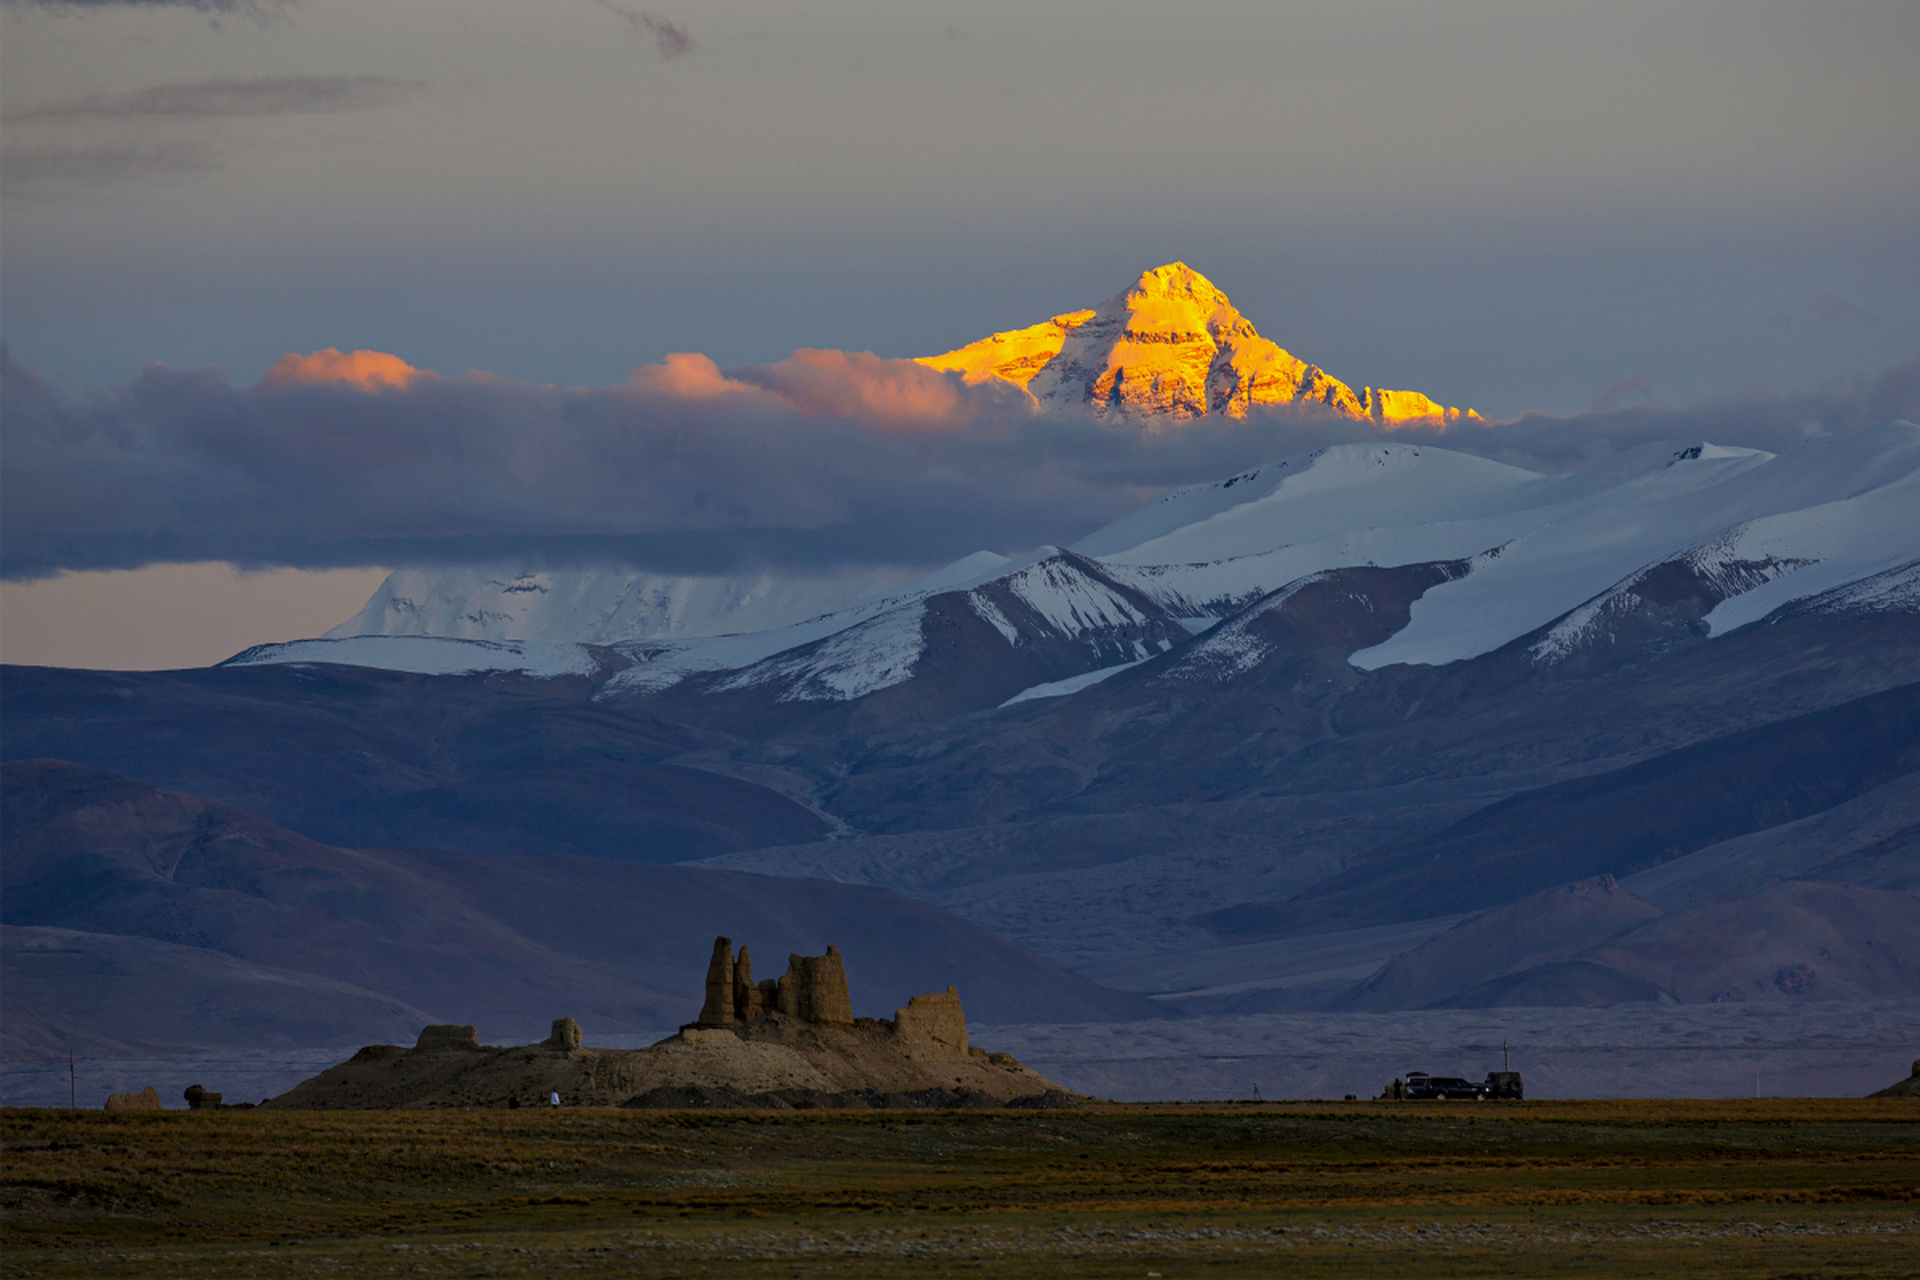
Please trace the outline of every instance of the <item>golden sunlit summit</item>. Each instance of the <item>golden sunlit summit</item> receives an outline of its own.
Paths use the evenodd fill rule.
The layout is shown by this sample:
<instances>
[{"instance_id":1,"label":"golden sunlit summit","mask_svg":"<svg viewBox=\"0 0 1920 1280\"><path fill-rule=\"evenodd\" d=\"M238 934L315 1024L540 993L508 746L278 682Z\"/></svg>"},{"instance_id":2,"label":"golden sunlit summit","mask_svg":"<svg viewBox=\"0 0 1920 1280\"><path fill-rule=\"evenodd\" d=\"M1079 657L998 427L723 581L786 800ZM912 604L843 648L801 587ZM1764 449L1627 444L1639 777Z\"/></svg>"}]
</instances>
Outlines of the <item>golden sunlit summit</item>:
<instances>
[{"instance_id":1,"label":"golden sunlit summit","mask_svg":"<svg viewBox=\"0 0 1920 1280\"><path fill-rule=\"evenodd\" d=\"M1182 262L1174 262L1145 272L1129 287L1095 309L1065 313L1027 328L1001 333L920 362L938 370L959 372L969 384L997 378L1023 388L1042 409L1089 408L1096 414L1189 419L1213 415L1241 418L1255 405L1318 406L1346 417L1392 425L1479 419L1473 411L1442 406L1420 392L1352 387L1261 336L1218 287Z\"/></svg>"}]
</instances>

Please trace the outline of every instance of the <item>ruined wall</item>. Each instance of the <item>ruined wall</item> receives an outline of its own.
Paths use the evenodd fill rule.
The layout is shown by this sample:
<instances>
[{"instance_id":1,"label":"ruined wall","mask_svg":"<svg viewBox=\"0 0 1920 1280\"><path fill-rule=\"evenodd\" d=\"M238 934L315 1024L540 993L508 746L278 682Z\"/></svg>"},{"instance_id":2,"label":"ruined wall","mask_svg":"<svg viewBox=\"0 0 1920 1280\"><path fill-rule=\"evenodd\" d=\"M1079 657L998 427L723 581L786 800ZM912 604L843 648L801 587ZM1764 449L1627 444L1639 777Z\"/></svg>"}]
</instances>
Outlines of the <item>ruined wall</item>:
<instances>
[{"instance_id":1,"label":"ruined wall","mask_svg":"<svg viewBox=\"0 0 1920 1280\"><path fill-rule=\"evenodd\" d=\"M967 1056L969 1047L964 1013L956 987L950 986L946 992L918 995L911 998L907 1006L896 1011L895 1018L896 1035L912 1056Z\"/></svg>"}]
</instances>

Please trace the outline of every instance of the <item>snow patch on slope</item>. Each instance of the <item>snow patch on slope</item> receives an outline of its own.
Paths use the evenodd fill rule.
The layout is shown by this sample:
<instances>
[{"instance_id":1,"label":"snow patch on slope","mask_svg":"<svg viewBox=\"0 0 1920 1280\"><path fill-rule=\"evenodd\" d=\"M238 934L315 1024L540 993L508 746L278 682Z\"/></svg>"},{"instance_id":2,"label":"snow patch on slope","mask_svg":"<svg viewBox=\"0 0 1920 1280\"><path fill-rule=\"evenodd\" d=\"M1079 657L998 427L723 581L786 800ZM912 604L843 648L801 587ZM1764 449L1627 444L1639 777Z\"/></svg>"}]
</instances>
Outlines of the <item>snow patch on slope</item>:
<instances>
[{"instance_id":1,"label":"snow patch on slope","mask_svg":"<svg viewBox=\"0 0 1920 1280\"><path fill-rule=\"evenodd\" d=\"M1002 708L1029 701L1066 696L1102 682L1118 673L1139 665L1138 661L1102 668L1063 679L1032 686L1016 694L1001 704Z\"/></svg>"},{"instance_id":2,"label":"snow patch on slope","mask_svg":"<svg viewBox=\"0 0 1920 1280\"><path fill-rule=\"evenodd\" d=\"M1014 562L984 550L857 605L773 630L695 639L635 642L615 646L636 664L615 674L604 687L600 696L643 694L664 690L698 673L744 669L782 652L817 642L905 604L916 603L941 592L969 587Z\"/></svg>"},{"instance_id":3,"label":"snow patch on slope","mask_svg":"<svg viewBox=\"0 0 1920 1280\"><path fill-rule=\"evenodd\" d=\"M1920 550L1920 469L1902 480L1844 500L1753 521L1738 531L1738 553L1750 558L1798 556L1808 561L1806 567L1722 602L1704 619L1716 636L1759 619L1789 602L1807 598L1857 580L1870 578L1910 562Z\"/></svg>"},{"instance_id":4,"label":"snow patch on slope","mask_svg":"<svg viewBox=\"0 0 1920 1280\"><path fill-rule=\"evenodd\" d=\"M335 639L322 638L254 646L218 665L223 666L249 666L287 664L338 664L417 674L456 675L489 672L515 672L541 678L594 675L601 666L586 647L572 643L528 641L502 642L452 638L385 636L364 636Z\"/></svg>"},{"instance_id":5,"label":"snow patch on slope","mask_svg":"<svg viewBox=\"0 0 1920 1280\"><path fill-rule=\"evenodd\" d=\"M1073 637L1087 632L1141 625L1150 621L1146 615L1104 583L1094 579L1068 560L1056 556L996 580L1041 617L1055 632Z\"/></svg>"},{"instance_id":6,"label":"snow patch on slope","mask_svg":"<svg viewBox=\"0 0 1920 1280\"><path fill-rule=\"evenodd\" d=\"M977 615L996 629L1011 647L1020 643L1020 633L991 599L978 590L969 592L966 598L969 606Z\"/></svg>"},{"instance_id":7,"label":"snow patch on slope","mask_svg":"<svg viewBox=\"0 0 1920 1280\"><path fill-rule=\"evenodd\" d=\"M1165 673L1168 678L1197 682L1225 683L1257 667L1273 648L1252 629L1254 621L1285 602L1302 589L1325 578L1326 573L1314 573L1302 577L1272 594L1264 604L1218 625L1183 653L1177 666Z\"/></svg>"},{"instance_id":8,"label":"snow patch on slope","mask_svg":"<svg viewBox=\"0 0 1920 1280\"><path fill-rule=\"evenodd\" d=\"M768 572L726 576L669 576L622 570L527 570L499 567L398 570L387 577L358 614L325 633L328 639L365 635L411 635L490 640L549 640L608 644L637 639L689 638L779 628L852 605L899 586L902 575L897 569L856 568L825 576L784 576Z\"/></svg>"},{"instance_id":9,"label":"snow patch on slope","mask_svg":"<svg viewBox=\"0 0 1920 1280\"><path fill-rule=\"evenodd\" d=\"M1848 584L1807 600L1806 605L1811 611L1831 613L1876 612L1920 613L1920 560L1914 560Z\"/></svg>"},{"instance_id":10,"label":"snow patch on slope","mask_svg":"<svg viewBox=\"0 0 1920 1280\"><path fill-rule=\"evenodd\" d=\"M925 649L923 623L926 611L924 604L916 603L893 610L833 634L822 643L802 652L760 663L716 685L718 691L736 691L779 682L789 686L779 696L779 702L813 701L849 701L909 680Z\"/></svg>"},{"instance_id":11,"label":"snow patch on slope","mask_svg":"<svg viewBox=\"0 0 1920 1280\"><path fill-rule=\"evenodd\" d=\"M1671 565L1680 565L1728 599L1745 593L1773 579L1818 562L1813 559L1774 555L1752 543L1750 522L1687 551L1636 571L1622 582L1572 611L1527 649L1537 665L1552 665L1603 639L1623 619L1643 606L1639 589L1655 571Z\"/></svg>"}]
</instances>

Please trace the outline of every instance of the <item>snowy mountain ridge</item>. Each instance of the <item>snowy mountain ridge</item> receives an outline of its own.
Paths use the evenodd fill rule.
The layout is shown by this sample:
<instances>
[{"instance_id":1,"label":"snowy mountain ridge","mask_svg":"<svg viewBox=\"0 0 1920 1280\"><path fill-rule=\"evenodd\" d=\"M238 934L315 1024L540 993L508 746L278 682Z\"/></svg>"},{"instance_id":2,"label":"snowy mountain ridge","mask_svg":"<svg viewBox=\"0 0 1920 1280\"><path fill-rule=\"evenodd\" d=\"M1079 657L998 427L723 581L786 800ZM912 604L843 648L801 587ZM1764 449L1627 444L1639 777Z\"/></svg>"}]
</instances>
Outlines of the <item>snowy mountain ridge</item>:
<instances>
[{"instance_id":1,"label":"snowy mountain ridge","mask_svg":"<svg viewBox=\"0 0 1920 1280\"><path fill-rule=\"evenodd\" d=\"M1162 496L1063 550L1047 547L1013 560L984 552L861 601L773 628L621 641L610 650L630 664L607 677L601 697L646 697L687 684L717 696L759 691L783 704L850 702L927 677L936 631L944 648L1030 675L1034 696L1066 696L1081 676L1148 661L1226 617L1183 661L1181 671L1227 681L1261 661L1258 616L1329 573L1396 566L1452 566L1424 583L1390 632L1376 632L1348 661L1365 671L1396 663L1433 665L1473 658L1523 638L1536 665L1611 661L1729 632L1788 605L1912 565L1920 546L1920 426L1894 423L1810 439L1780 455L1687 442L1650 443L1569 475L1543 475L1428 445L1338 445ZM234 661L343 661L402 669L558 669L553 654L501 650L479 664L471 648L439 660L389 647L348 647L339 640L255 649ZM1900 609L1911 592L1896 575L1885 589L1857 594L1856 607ZM792 607L805 593L767 589L764 608ZM990 658L985 637L1007 657Z\"/></svg>"},{"instance_id":2,"label":"snowy mountain ridge","mask_svg":"<svg viewBox=\"0 0 1920 1280\"><path fill-rule=\"evenodd\" d=\"M956 565L921 580L923 584L772 634L722 637L673 647L642 643L616 647L636 664L612 676L601 693L606 697L658 693L700 676L714 677L706 688L715 695L764 690L781 704L849 701L914 680L929 652L929 632L940 631L943 649L972 648L989 636L1008 658L1069 665L1068 678L1102 667L1141 661L1185 639L1185 628L1143 596L1106 577L1095 562L1046 546L1025 557L967 578Z\"/></svg>"}]
</instances>

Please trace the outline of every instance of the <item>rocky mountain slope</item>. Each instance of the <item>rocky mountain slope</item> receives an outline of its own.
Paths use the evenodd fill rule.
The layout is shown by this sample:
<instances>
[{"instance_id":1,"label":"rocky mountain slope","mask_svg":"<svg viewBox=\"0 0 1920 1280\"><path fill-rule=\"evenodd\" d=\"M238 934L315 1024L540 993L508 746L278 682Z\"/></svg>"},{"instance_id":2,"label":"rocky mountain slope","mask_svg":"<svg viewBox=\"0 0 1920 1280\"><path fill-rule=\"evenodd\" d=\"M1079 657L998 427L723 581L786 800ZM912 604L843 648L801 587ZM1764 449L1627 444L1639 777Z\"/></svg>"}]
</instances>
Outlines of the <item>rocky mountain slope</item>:
<instances>
[{"instance_id":1,"label":"rocky mountain slope","mask_svg":"<svg viewBox=\"0 0 1920 1280\"><path fill-rule=\"evenodd\" d=\"M477 854L435 850L342 849L307 838L229 806L58 761L13 761L4 766L5 1053L15 1057L80 1048L92 1053L222 1044L261 1047L412 1037L422 1021L470 1018L495 1035L524 1037L567 1010L605 1031L633 1033L672 1027L695 1017L712 938L724 928L750 933L773 956L839 942L856 958L847 973L855 1010L886 1013L920 992L964 980L975 1012L993 1020L1092 1020L1153 1014L1142 999L1103 988L941 911L869 888L679 867L625 864L549 853Z\"/></svg>"}]
</instances>

